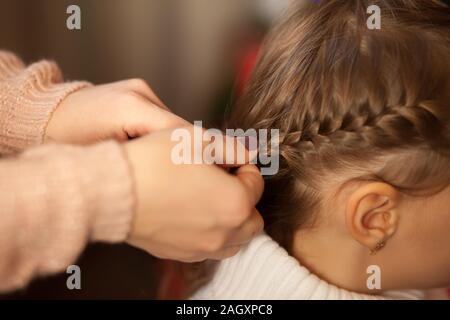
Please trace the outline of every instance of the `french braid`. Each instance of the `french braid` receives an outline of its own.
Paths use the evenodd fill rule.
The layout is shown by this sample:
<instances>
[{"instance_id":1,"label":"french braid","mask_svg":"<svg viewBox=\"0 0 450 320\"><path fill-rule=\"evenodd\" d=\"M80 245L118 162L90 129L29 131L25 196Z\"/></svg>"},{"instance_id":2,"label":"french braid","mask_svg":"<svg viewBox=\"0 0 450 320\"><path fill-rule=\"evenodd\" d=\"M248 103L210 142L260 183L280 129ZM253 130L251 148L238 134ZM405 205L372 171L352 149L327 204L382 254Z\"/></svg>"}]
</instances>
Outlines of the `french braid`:
<instances>
[{"instance_id":1,"label":"french braid","mask_svg":"<svg viewBox=\"0 0 450 320\"><path fill-rule=\"evenodd\" d=\"M450 13L449 8L436 1L364 1L351 0L343 2L330 0L304 8L292 10L267 39L251 82L237 107L232 111L226 126L230 128L280 129L279 149L280 167L278 174L268 177L260 208L266 223L266 231L289 250L294 230L315 223L314 213L320 210L322 197L320 191L330 175L354 170L353 178L382 180L406 192L413 192L436 185L443 186L450 182ZM377 4L383 9L382 30L368 31L364 21L368 4Z\"/></svg>"},{"instance_id":2,"label":"french braid","mask_svg":"<svg viewBox=\"0 0 450 320\"><path fill-rule=\"evenodd\" d=\"M405 192L414 192L448 186L450 180L450 9L438 0L326 0L312 2L306 7L294 3L283 20L276 26L263 47L256 69L245 93L231 112L225 124L225 128L258 129L279 129L280 170L276 175L267 177L264 193L258 207L265 221L266 232L289 251L292 245L294 233L300 228L314 226L323 202L322 187L339 176L343 183L348 179L368 179L384 181ZM203 283L211 277L215 265L200 263L186 268L191 290L197 289L195 283ZM374 3L382 9L382 30L368 30L366 24L366 8Z\"/></svg>"}]
</instances>

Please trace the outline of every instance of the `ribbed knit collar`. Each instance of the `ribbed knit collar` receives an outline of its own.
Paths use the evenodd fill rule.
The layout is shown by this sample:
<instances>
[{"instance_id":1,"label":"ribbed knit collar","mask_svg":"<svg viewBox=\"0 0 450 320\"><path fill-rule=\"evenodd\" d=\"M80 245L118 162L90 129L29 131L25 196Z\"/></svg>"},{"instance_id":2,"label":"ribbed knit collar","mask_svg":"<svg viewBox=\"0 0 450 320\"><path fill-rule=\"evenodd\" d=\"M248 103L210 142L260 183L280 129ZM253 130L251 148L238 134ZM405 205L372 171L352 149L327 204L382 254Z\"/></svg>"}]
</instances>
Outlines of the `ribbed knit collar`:
<instances>
[{"instance_id":1,"label":"ribbed knit collar","mask_svg":"<svg viewBox=\"0 0 450 320\"><path fill-rule=\"evenodd\" d=\"M392 291L382 296L369 295L351 292L332 285L314 275L301 265L273 240L267 234L261 234L235 256L225 260L220 263L212 281L195 293L191 299L266 299L270 300L281 299L310 300L357 300L398 299L418 299L423 298L422 292L413 290L405 291Z\"/></svg>"}]
</instances>

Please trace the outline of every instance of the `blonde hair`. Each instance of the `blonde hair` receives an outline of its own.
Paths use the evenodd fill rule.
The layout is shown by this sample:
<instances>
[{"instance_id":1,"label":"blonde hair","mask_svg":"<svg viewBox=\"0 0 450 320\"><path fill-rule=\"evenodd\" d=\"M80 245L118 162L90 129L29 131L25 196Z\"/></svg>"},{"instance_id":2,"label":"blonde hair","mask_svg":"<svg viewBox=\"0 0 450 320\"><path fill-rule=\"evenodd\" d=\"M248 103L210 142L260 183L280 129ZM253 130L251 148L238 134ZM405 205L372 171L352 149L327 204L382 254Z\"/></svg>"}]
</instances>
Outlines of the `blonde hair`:
<instances>
[{"instance_id":1,"label":"blonde hair","mask_svg":"<svg viewBox=\"0 0 450 320\"><path fill-rule=\"evenodd\" d=\"M312 226L323 201L322 189L330 180L340 176L343 182L354 179L384 181L404 192L414 193L448 186L450 178L450 9L440 2L432 0L330 0L303 6L295 4L284 19L273 30L266 40L259 60L248 88L226 123L227 128L280 129L280 172L267 178L264 194L258 207L265 221L266 232L286 249L291 250L294 233L300 228ZM368 30L366 23L368 17L366 10L372 3L381 7L381 30ZM196 284L204 283L211 275L212 265L190 266L190 280L195 279Z\"/></svg>"},{"instance_id":2,"label":"blonde hair","mask_svg":"<svg viewBox=\"0 0 450 320\"><path fill-rule=\"evenodd\" d=\"M406 193L446 186L450 181L450 9L438 1L422 0L348 0L344 1L330 0L300 8L291 8L290 13L273 31L266 41L251 82L238 106L233 111L226 127L249 129L274 128L280 129L280 172L267 180L265 193L259 207L266 224L266 231L289 251L294 232L300 228L314 223L314 215L320 208L323 197L322 190L327 181L342 175L345 179L382 180ZM377 4L381 9L381 30L369 30L366 25L368 5Z\"/></svg>"}]
</instances>

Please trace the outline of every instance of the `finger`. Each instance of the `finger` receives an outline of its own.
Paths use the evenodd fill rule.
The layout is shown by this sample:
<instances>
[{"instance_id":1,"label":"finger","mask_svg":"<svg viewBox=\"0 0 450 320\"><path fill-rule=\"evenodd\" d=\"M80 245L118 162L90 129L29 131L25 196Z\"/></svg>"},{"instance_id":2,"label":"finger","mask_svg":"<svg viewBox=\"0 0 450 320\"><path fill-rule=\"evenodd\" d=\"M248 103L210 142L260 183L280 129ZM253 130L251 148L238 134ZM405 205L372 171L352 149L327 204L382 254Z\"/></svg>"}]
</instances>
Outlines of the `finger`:
<instances>
[{"instance_id":1,"label":"finger","mask_svg":"<svg viewBox=\"0 0 450 320\"><path fill-rule=\"evenodd\" d=\"M244 141L248 140L250 145L256 146L256 138L240 139L225 135L219 129L205 129L200 126L190 124L186 127L185 125L177 127L181 130L188 130L187 135L183 133L183 137L190 139L191 153L193 159L201 159L203 164L215 164L225 168L238 167L256 161L257 149L250 151L246 148Z\"/></svg>"},{"instance_id":2,"label":"finger","mask_svg":"<svg viewBox=\"0 0 450 320\"><path fill-rule=\"evenodd\" d=\"M169 111L155 106L145 98L137 100L139 104L127 111L126 116L126 125L123 126L123 130L127 133L128 137L135 138L157 131L182 127L189 125L189 122Z\"/></svg>"},{"instance_id":3,"label":"finger","mask_svg":"<svg viewBox=\"0 0 450 320\"><path fill-rule=\"evenodd\" d=\"M228 247L210 256L209 259L214 260L221 260L229 258L235 255L240 251L241 247L241 246L237 245L239 246L234 246Z\"/></svg>"},{"instance_id":4,"label":"finger","mask_svg":"<svg viewBox=\"0 0 450 320\"><path fill-rule=\"evenodd\" d=\"M199 250L195 251L186 249L182 249L177 246L165 243L163 244L151 244L150 241L142 239L135 239L131 240L127 240L127 243L134 247L138 248L145 251L149 254L157 258L162 259L166 259L184 262L189 263L202 261L208 259L208 254L203 252Z\"/></svg>"},{"instance_id":5,"label":"finger","mask_svg":"<svg viewBox=\"0 0 450 320\"><path fill-rule=\"evenodd\" d=\"M252 205L256 205L259 201L262 195L264 188L264 180L258 168L254 165L249 164L242 166L237 170L235 174L236 176L245 188L248 194L252 201Z\"/></svg>"},{"instance_id":6,"label":"finger","mask_svg":"<svg viewBox=\"0 0 450 320\"><path fill-rule=\"evenodd\" d=\"M258 155L257 144L257 140L254 136L249 136L235 137L225 136L225 144L226 148L223 153L225 155L224 159L226 159L221 166L225 168L235 168L243 165L252 163L256 163L257 153Z\"/></svg>"},{"instance_id":7,"label":"finger","mask_svg":"<svg viewBox=\"0 0 450 320\"><path fill-rule=\"evenodd\" d=\"M264 226L264 222L262 217L258 211L254 209L252 214L236 232L230 238L228 245L234 246L237 245L244 245L251 241L255 236L263 231Z\"/></svg>"},{"instance_id":8,"label":"finger","mask_svg":"<svg viewBox=\"0 0 450 320\"><path fill-rule=\"evenodd\" d=\"M130 79L117 82L118 86L123 86L127 88L133 92L141 96L145 99L150 101L155 105L163 109L168 110L169 109L154 92L150 87L145 80L141 79Z\"/></svg>"},{"instance_id":9,"label":"finger","mask_svg":"<svg viewBox=\"0 0 450 320\"><path fill-rule=\"evenodd\" d=\"M138 93L159 107L165 110L170 111L170 110L154 92L148 85L139 89Z\"/></svg>"},{"instance_id":10,"label":"finger","mask_svg":"<svg viewBox=\"0 0 450 320\"><path fill-rule=\"evenodd\" d=\"M208 163L213 163L225 168L229 168L238 167L256 161L257 151L257 143L256 138L250 137L232 137L224 134L218 130L206 130L204 133L205 140L203 148L209 151L210 148L214 148L214 153L206 152L205 155L207 158Z\"/></svg>"},{"instance_id":11,"label":"finger","mask_svg":"<svg viewBox=\"0 0 450 320\"><path fill-rule=\"evenodd\" d=\"M191 125L189 122L168 110L159 108L148 108L148 105L143 116L143 122L150 126L151 124L152 131L156 131L184 127Z\"/></svg>"}]
</instances>

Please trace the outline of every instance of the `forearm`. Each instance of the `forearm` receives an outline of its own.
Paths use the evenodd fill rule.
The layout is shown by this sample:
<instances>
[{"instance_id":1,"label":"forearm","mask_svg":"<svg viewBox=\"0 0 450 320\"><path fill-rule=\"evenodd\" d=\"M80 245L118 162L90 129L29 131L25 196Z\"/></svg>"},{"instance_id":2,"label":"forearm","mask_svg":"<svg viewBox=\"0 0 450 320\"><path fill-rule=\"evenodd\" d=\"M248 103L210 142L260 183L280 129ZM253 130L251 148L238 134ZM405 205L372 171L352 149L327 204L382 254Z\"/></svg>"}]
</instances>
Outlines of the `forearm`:
<instances>
[{"instance_id":1,"label":"forearm","mask_svg":"<svg viewBox=\"0 0 450 320\"><path fill-rule=\"evenodd\" d=\"M35 276L48 274L61 271L74 262L85 246L90 241L122 242L127 238L131 225L134 201L131 175L127 159L121 146L114 142L108 142L89 147L79 147L56 145L48 145L30 149L15 159L5 159L0 162L0 292L16 289L24 286Z\"/></svg>"},{"instance_id":2,"label":"forearm","mask_svg":"<svg viewBox=\"0 0 450 320\"><path fill-rule=\"evenodd\" d=\"M45 129L53 112L64 98L69 94L90 84L84 82L75 82L63 83L63 77L57 65L53 62L43 61L33 64L26 68L21 60L11 53L0 51L0 155L11 154L42 143L45 133Z\"/></svg>"}]
</instances>

